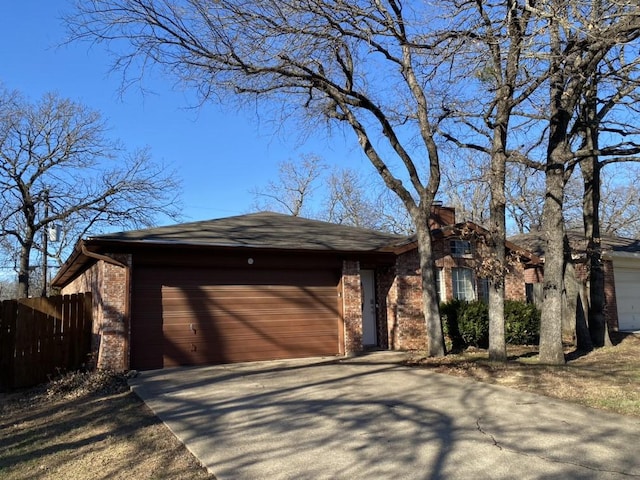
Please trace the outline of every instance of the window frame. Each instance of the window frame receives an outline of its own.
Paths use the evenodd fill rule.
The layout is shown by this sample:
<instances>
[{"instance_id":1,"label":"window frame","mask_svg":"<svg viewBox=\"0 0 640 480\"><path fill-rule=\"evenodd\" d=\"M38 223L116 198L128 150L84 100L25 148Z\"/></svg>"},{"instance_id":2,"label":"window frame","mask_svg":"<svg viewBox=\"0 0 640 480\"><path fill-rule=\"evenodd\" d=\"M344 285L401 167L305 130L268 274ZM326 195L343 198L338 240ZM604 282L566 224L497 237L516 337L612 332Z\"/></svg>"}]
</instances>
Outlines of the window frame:
<instances>
[{"instance_id":1,"label":"window frame","mask_svg":"<svg viewBox=\"0 0 640 480\"><path fill-rule=\"evenodd\" d=\"M451 269L451 279L453 299L464 301L473 301L477 300L477 287L475 281L475 276L473 271L471 268L461 267L456 267ZM459 278L459 275L464 272L466 278ZM462 291L459 287L464 284L464 288ZM464 292L464 296L460 294Z\"/></svg>"},{"instance_id":2,"label":"window frame","mask_svg":"<svg viewBox=\"0 0 640 480\"><path fill-rule=\"evenodd\" d=\"M471 258L473 254L473 246L470 240L457 239L449 240L449 244L450 252L451 256L455 258Z\"/></svg>"}]
</instances>

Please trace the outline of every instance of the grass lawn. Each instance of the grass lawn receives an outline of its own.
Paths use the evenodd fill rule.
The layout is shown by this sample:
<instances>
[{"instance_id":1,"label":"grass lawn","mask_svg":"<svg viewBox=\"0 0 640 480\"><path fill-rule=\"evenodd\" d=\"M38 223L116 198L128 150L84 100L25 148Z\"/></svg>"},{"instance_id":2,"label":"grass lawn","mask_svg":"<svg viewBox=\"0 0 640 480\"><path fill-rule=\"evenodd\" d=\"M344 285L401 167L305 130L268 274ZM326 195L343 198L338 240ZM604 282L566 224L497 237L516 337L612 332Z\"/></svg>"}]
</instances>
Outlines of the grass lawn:
<instances>
[{"instance_id":1,"label":"grass lawn","mask_svg":"<svg viewBox=\"0 0 640 480\"><path fill-rule=\"evenodd\" d=\"M501 385L521 390L529 391L583 405L626 415L640 416L640 336L632 335L612 334L613 346L602 348L584 355L567 348L566 354L567 362L565 366L553 366L538 364L537 347L515 346L508 346L509 361L505 364L489 362L487 351L470 349L462 353L449 355L443 358L426 358L415 355L410 363L416 366L452 375L468 377L483 382Z\"/></svg>"}]
</instances>

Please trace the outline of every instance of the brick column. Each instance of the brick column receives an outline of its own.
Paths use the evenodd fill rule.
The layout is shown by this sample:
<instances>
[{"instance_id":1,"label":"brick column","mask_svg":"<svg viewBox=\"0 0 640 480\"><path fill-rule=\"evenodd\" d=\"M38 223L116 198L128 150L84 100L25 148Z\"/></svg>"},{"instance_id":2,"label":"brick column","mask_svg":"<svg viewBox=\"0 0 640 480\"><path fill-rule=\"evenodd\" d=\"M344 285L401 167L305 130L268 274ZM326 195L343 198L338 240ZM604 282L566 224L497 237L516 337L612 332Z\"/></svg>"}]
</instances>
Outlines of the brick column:
<instances>
[{"instance_id":1,"label":"brick column","mask_svg":"<svg viewBox=\"0 0 640 480\"><path fill-rule=\"evenodd\" d=\"M101 313L97 332L100 340L97 363L97 368L119 371L127 370L129 366L129 320L128 316L129 308L129 276L131 261L131 255L111 255L114 259L128 266L127 268L106 262L101 262L101 285L99 303L99 309Z\"/></svg>"},{"instance_id":2,"label":"brick column","mask_svg":"<svg viewBox=\"0 0 640 480\"><path fill-rule=\"evenodd\" d=\"M344 328L345 354L349 355L362 351L362 299L361 290L360 267L358 261L349 261L347 260L343 262L342 276Z\"/></svg>"},{"instance_id":3,"label":"brick column","mask_svg":"<svg viewBox=\"0 0 640 480\"><path fill-rule=\"evenodd\" d=\"M389 317L388 327L389 343L390 348L396 350L418 350L426 348L427 336L422 303L422 281L419 268L419 260L416 251L412 251L398 257L396 261L396 276L387 299L387 309Z\"/></svg>"},{"instance_id":4,"label":"brick column","mask_svg":"<svg viewBox=\"0 0 640 480\"><path fill-rule=\"evenodd\" d=\"M80 274L70 283L62 289L62 294L70 294L92 292L93 323L92 328L93 337L92 342L93 366L102 369L121 371L129 369L129 330L130 274L132 262L130 254L113 255L105 255L89 268ZM116 262L111 262L105 257L111 257Z\"/></svg>"}]
</instances>

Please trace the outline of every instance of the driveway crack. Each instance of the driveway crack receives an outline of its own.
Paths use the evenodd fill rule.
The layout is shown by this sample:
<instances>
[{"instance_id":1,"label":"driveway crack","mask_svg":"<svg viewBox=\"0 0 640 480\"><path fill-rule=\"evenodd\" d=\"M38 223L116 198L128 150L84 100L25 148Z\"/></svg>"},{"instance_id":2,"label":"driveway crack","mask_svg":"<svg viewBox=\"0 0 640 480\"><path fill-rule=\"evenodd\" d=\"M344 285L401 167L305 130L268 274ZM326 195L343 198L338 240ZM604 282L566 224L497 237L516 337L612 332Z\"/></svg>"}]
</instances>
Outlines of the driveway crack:
<instances>
[{"instance_id":1,"label":"driveway crack","mask_svg":"<svg viewBox=\"0 0 640 480\"><path fill-rule=\"evenodd\" d=\"M523 456L536 458L553 463L569 465L575 466L596 472L617 474L633 478L640 478L640 475L632 473L617 470L603 469L583 464L582 463L556 459L548 456L527 453L507 447L503 447L497 439L483 428L481 422L483 417L477 417L476 424L477 430L484 435L490 438L494 446L502 450L517 454Z\"/></svg>"},{"instance_id":2,"label":"driveway crack","mask_svg":"<svg viewBox=\"0 0 640 480\"><path fill-rule=\"evenodd\" d=\"M489 433L484 430L483 429L480 422L481 422L482 417L479 417L476 421L477 430L484 435L489 437L495 446L497 447L501 450L503 450L503 448L495 438L492 434Z\"/></svg>"}]
</instances>

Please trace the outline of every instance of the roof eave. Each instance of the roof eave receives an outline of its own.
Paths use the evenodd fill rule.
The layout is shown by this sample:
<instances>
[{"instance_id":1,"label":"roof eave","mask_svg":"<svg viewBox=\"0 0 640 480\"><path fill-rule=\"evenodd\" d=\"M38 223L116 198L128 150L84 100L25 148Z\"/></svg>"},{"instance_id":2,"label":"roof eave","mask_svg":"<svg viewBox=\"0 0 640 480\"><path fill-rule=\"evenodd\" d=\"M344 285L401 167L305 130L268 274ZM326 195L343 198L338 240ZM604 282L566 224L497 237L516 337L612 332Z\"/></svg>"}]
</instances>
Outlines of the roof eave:
<instances>
[{"instance_id":1,"label":"roof eave","mask_svg":"<svg viewBox=\"0 0 640 480\"><path fill-rule=\"evenodd\" d=\"M81 239L76 243L71 254L65 262L64 262L51 282L51 287L62 288L68 284L79 270L81 270L84 266L93 261L91 258L83 253L85 245L85 241Z\"/></svg>"},{"instance_id":2,"label":"roof eave","mask_svg":"<svg viewBox=\"0 0 640 480\"><path fill-rule=\"evenodd\" d=\"M262 245L212 244L205 244L198 242L188 242L148 240L120 240L92 238L78 241L72 253L60 268L50 285L55 287L62 288L72 281L79 272L85 270L103 253L108 252L112 249L120 250L124 248L130 250L145 247L201 249L212 250L240 250L286 252L292 253L301 252L310 252L320 254L335 254L351 256L362 255L391 255L395 253L393 247L385 246L368 249L293 248L275 247L270 247Z\"/></svg>"},{"instance_id":3,"label":"roof eave","mask_svg":"<svg viewBox=\"0 0 640 480\"><path fill-rule=\"evenodd\" d=\"M608 250L602 253L605 260L612 260L617 258L624 259L640 259L640 252L630 252L624 251Z\"/></svg>"}]
</instances>

